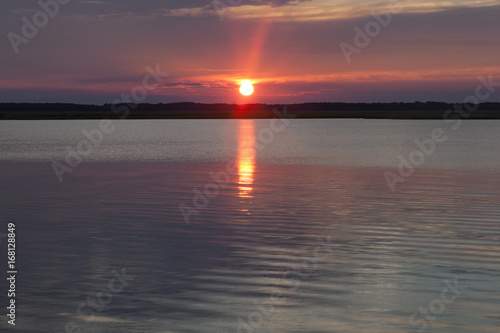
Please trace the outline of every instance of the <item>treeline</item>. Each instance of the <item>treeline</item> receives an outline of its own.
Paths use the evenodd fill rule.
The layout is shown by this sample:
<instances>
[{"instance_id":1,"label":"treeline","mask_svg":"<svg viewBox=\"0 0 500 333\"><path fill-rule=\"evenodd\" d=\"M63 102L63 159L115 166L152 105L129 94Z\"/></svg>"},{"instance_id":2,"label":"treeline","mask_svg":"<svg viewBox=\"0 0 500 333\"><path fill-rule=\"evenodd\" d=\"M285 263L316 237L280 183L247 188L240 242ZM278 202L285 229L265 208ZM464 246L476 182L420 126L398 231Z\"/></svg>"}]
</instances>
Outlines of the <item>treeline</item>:
<instances>
[{"instance_id":1,"label":"treeline","mask_svg":"<svg viewBox=\"0 0 500 333\"><path fill-rule=\"evenodd\" d=\"M0 119L8 120L19 119L102 119L106 118L113 119L225 119L238 118L271 118L277 116L304 118L360 118L383 119L442 119L445 114L450 118L457 114L460 118L477 119L500 119L500 103L482 103L478 105L461 105L439 102L389 103L308 103L284 105L280 104L246 104L242 105L217 103L209 104L187 102L176 103L142 104L92 105L60 103L0 103ZM473 109L473 113L466 111ZM464 114L468 114L465 118Z\"/></svg>"}]
</instances>

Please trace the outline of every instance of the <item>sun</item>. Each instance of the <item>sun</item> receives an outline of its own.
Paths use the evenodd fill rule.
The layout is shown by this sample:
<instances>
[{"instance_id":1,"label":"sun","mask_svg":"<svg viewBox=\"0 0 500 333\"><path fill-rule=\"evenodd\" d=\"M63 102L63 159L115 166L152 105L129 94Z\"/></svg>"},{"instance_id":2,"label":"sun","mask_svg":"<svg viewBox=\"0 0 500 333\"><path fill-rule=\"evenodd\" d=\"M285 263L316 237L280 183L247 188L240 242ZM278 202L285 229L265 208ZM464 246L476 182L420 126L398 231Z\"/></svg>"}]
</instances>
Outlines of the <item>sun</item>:
<instances>
[{"instance_id":1,"label":"sun","mask_svg":"<svg viewBox=\"0 0 500 333\"><path fill-rule=\"evenodd\" d=\"M254 92L254 88L251 81L247 80L243 80L245 81L241 81L241 84L239 90L241 94L245 96L249 96Z\"/></svg>"}]
</instances>

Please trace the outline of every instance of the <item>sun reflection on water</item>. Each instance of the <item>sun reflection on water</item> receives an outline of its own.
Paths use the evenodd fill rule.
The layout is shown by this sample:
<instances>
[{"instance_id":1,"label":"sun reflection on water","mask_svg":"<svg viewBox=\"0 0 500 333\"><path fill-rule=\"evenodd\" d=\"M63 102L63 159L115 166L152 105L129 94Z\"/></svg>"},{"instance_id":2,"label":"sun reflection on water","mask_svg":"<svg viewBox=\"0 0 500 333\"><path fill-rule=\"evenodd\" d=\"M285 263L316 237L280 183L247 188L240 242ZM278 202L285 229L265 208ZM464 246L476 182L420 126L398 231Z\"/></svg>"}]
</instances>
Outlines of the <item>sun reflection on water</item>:
<instances>
[{"instance_id":1,"label":"sun reflection on water","mask_svg":"<svg viewBox=\"0 0 500 333\"><path fill-rule=\"evenodd\" d=\"M254 121L247 119L239 120L238 150L238 171L239 179L238 183L239 195L242 198L252 198L255 164L255 144Z\"/></svg>"}]
</instances>

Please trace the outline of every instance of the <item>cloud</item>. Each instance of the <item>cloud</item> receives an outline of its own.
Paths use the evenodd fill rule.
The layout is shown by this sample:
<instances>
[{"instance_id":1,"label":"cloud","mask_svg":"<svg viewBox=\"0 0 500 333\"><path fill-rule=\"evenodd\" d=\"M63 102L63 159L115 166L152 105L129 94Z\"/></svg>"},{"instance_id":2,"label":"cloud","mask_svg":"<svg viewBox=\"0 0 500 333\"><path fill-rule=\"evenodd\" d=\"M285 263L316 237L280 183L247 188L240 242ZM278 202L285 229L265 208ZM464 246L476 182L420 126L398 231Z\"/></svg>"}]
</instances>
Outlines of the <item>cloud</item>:
<instances>
[{"instance_id":1,"label":"cloud","mask_svg":"<svg viewBox=\"0 0 500 333\"><path fill-rule=\"evenodd\" d=\"M266 4L256 7L245 4L235 7L229 7L224 15L231 19L266 19L281 22L294 21L316 21L342 19L346 19L369 16L374 12L409 13L429 13L446 11L458 8L474 8L498 6L498 1L494 0L484 0L480 1L472 0L460 0L441 2L426 0L422 1L404 0L397 1L393 0L389 1L385 0L381 1L375 0L368 3L363 0L353 0L349 1L341 0L315 0L317 1L304 2L291 1L276 7Z\"/></svg>"},{"instance_id":2,"label":"cloud","mask_svg":"<svg viewBox=\"0 0 500 333\"><path fill-rule=\"evenodd\" d=\"M234 89L234 83L225 81L211 81L195 82L173 82L165 83L160 86L166 88L183 89L192 90L200 89L204 90L209 89Z\"/></svg>"},{"instance_id":3,"label":"cloud","mask_svg":"<svg viewBox=\"0 0 500 333\"><path fill-rule=\"evenodd\" d=\"M182 16L189 17L216 16L213 0L192 0L188 1L184 0L73 0L65 5L61 5L60 15L65 16L90 17L97 18L121 17L126 18L136 18L160 16ZM24 15L38 11L40 9L37 1L2 0L0 3L0 15ZM309 0L215 0L224 7L236 7L240 5L250 6L254 7L259 6L269 6L274 8L288 5L292 3L308 2Z\"/></svg>"},{"instance_id":4,"label":"cloud","mask_svg":"<svg viewBox=\"0 0 500 333\"><path fill-rule=\"evenodd\" d=\"M175 82L171 83L166 83L162 85L165 87L199 87L204 85L205 84L201 83L183 82Z\"/></svg>"},{"instance_id":5,"label":"cloud","mask_svg":"<svg viewBox=\"0 0 500 333\"><path fill-rule=\"evenodd\" d=\"M368 16L373 12L387 11L391 8L396 9L401 13L427 13L443 11L459 8L471 8L488 7L498 5L498 0L471 0L437 1L425 0L421 1L407 0L373 0L368 2L364 0L193 0L189 1L183 0L73 0L66 5L62 6L59 15L88 20L117 18L131 20L138 19L164 17L181 18L216 18L221 14L226 18L231 20L254 19L264 19L279 22L316 21L354 18ZM27 15L40 9L36 1L1 0L0 5L0 17Z\"/></svg>"}]
</instances>

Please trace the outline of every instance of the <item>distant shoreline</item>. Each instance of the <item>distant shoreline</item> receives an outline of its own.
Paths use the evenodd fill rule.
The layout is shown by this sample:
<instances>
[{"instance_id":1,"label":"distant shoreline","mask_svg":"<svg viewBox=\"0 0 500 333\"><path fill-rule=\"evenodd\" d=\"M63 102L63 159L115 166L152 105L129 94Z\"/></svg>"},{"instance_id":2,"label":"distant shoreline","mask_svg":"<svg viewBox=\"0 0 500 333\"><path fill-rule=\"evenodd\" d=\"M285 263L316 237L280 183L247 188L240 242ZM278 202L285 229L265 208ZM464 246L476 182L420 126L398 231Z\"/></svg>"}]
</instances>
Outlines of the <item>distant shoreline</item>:
<instances>
[{"instance_id":1,"label":"distant shoreline","mask_svg":"<svg viewBox=\"0 0 500 333\"><path fill-rule=\"evenodd\" d=\"M465 105L437 102L391 103L326 103L278 104L209 104L185 102L180 103L156 104L115 104L93 105L58 103L0 103L0 120L66 120L89 119L267 119L276 117L291 118L330 118L397 119L452 119L456 118L467 119L500 119L500 103L482 103L478 105ZM476 111L468 112L471 108L477 109Z\"/></svg>"}]
</instances>

